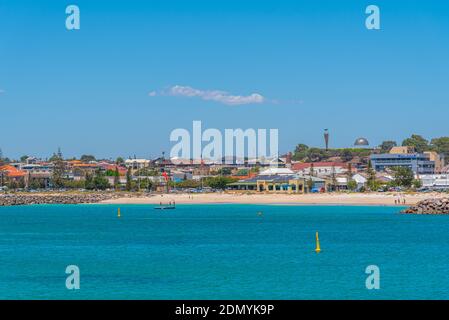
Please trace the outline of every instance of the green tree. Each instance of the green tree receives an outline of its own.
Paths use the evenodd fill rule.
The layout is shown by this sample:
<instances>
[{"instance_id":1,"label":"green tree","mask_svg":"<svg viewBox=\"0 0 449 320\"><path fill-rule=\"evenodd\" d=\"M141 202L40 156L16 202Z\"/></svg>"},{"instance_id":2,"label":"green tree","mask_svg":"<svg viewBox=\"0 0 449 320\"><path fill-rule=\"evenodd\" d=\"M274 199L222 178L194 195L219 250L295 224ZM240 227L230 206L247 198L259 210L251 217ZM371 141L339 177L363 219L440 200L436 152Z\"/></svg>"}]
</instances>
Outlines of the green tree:
<instances>
[{"instance_id":1,"label":"green tree","mask_svg":"<svg viewBox=\"0 0 449 320\"><path fill-rule=\"evenodd\" d=\"M59 155L54 155L56 156L53 161L52 161L54 165L52 174L51 179L51 181L53 188L63 188L64 186L64 181L66 173L66 171L65 164L63 160Z\"/></svg>"},{"instance_id":2,"label":"green tree","mask_svg":"<svg viewBox=\"0 0 449 320\"><path fill-rule=\"evenodd\" d=\"M303 144L298 144L295 148L294 153L298 153L303 152L308 150L310 148L307 145Z\"/></svg>"},{"instance_id":3,"label":"green tree","mask_svg":"<svg viewBox=\"0 0 449 320\"><path fill-rule=\"evenodd\" d=\"M406 139L402 142L402 146L407 146L414 147L416 151L416 152L421 153L430 150L429 142L426 139L419 135L413 134L411 137Z\"/></svg>"},{"instance_id":4,"label":"green tree","mask_svg":"<svg viewBox=\"0 0 449 320\"><path fill-rule=\"evenodd\" d=\"M93 190L95 189L95 185L94 183L92 174L88 173L86 173L85 176L84 185L85 189L89 190Z\"/></svg>"},{"instance_id":5,"label":"green tree","mask_svg":"<svg viewBox=\"0 0 449 320\"><path fill-rule=\"evenodd\" d=\"M51 162L54 162L59 160L63 160L63 156L60 148L59 147L57 153L52 153L54 154L50 157L49 161Z\"/></svg>"},{"instance_id":6,"label":"green tree","mask_svg":"<svg viewBox=\"0 0 449 320\"><path fill-rule=\"evenodd\" d=\"M136 170L134 174L136 176L159 176L159 174L160 174L158 170L151 168L142 168L137 170Z\"/></svg>"},{"instance_id":7,"label":"green tree","mask_svg":"<svg viewBox=\"0 0 449 320\"><path fill-rule=\"evenodd\" d=\"M260 172L260 168L257 164L256 166L250 169L250 173L254 173L258 174Z\"/></svg>"},{"instance_id":8,"label":"green tree","mask_svg":"<svg viewBox=\"0 0 449 320\"><path fill-rule=\"evenodd\" d=\"M28 158L28 156L26 155L24 155L20 157L20 161L21 163L25 163Z\"/></svg>"},{"instance_id":9,"label":"green tree","mask_svg":"<svg viewBox=\"0 0 449 320\"><path fill-rule=\"evenodd\" d=\"M305 160L308 156L308 151L309 147L307 145L303 144L298 144L295 149L293 153L292 159L298 161Z\"/></svg>"},{"instance_id":10,"label":"green tree","mask_svg":"<svg viewBox=\"0 0 449 320\"><path fill-rule=\"evenodd\" d=\"M86 174L85 178L84 185L87 190L104 190L110 187L108 180L103 173L99 170L97 170L94 175L87 173Z\"/></svg>"},{"instance_id":11,"label":"green tree","mask_svg":"<svg viewBox=\"0 0 449 320\"><path fill-rule=\"evenodd\" d=\"M331 176L332 190L333 191L337 190L337 186L338 184L336 174L335 166L332 166Z\"/></svg>"},{"instance_id":12,"label":"green tree","mask_svg":"<svg viewBox=\"0 0 449 320\"><path fill-rule=\"evenodd\" d=\"M247 176L249 174L249 170L247 169L242 169L238 170L235 174L235 176Z\"/></svg>"},{"instance_id":13,"label":"green tree","mask_svg":"<svg viewBox=\"0 0 449 320\"><path fill-rule=\"evenodd\" d=\"M347 163L347 169L346 174L348 181L352 179L352 165L349 161L349 163Z\"/></svg>"},{"instance_id":14,"label":"green tree","mask_svg":"<svg viewBox=\"0 0 449 320\"><path fill-rule=\"evenodd\" d=\"M352 191L355 191L357 188L357 182L355 180L351 179L349 181L348 179L347 185L348 189Z\"/></svg>"},{"instance_id":15,"label":"green tree","mask_svg":"<svg viewBox=\"0 0 449 320\"><path fill-rule=\"evenodd\" d=\"M38 189L43 188L45 187L43 183L38 179L34 178L31 178L29 184L29 188L33 190L34 190Z\"/></svg>"},{"instance_id":16,"label":"green tree","mask_svg":"<svg viewBox=\"0 0 449 320\"><path fill-rule=\"evenodd\" d=\"M343 149L343 152L341 153L341 157L343 161L347 162L352 160L354 157L353 152L352 154L351 150L347 149Z\"/></svg>"},{"instance_id":17,"label":"green tree","mask_svg":"<svg viewBox=\"0 0 449 320\"><path fill-rule=\"evenodd\" d=\"M185 180L178 182L174 183L174 186L177 188L182 188L180 189L188 188L186 189L193 188L199 188L201 184L200 183L199 181L195 180Z\"/></svg>"},{"instance_id":18,"label":"green tree","mask_svg":"<svg viewBox=\"0 0 449 320\"><path fill-rule=\"evenodd\" d=\"M238 179L236 179L228 177L219 176L217 177L208 177L204 179L204 183L205 185L215 189L225 189L228 184L238 181Z\"/></svg>"},{"instance_id":19,"label":"green tree","mask_svg":"<svg viewBox=\"0 0 449 320\"><path fill-rule=\"evenodd\" d=\"M11 179L7 184L8 189L10 189L14 191L19 187L19 185L17 181L13 179Z\"/></svg>"},{"instance_id":20,"label":"green tree","mask_svg":"<svg viewBox=\"0 0 449 320\"><path fill-rule=\"evenodd\" d=\"M131 168L128 168L126 175L126 191L131 191L132 189L132 181L131 172Z\"/></svg>"},{"instance_id":21,"label":"green tree","mask_svg":"<svg viewBox=\"0 0 449 320\"><path fill-rule=\"evenodd\" d=\"M153 186L153 181L148 178L146 178L145 181L145 186L142 186L142 188L145 188L149 193L152 190Z\"/></svg>"},{"instance_id":22,"label":"green tree","mask_svg":"<svg viewBox=\"0 0 449 320\"><path fill-rule=\"evenodd\" d=\"M298 144L294 151L293 156L293 160L300 161L311 162L324 161L330 158L335 157L339 157L346 161L351 161L355 156L362 157L368 157L372 153L372 149L364 148L354 148L332 149L327 150L321 148L309 147L304 144Z\"/></svg>"},{"instance_id":23,"label":"green tree","mask_svg":"<svg viewBox=\"0 0 449 320\"><path fill-rule=\"evenodd\" d=\"M116 166L114 174L114 187L117 191L119 189L120 181L119 171L117 166Z\"/></svg>"},{"instance_id":24,"label":"green tree","mask_svg":"<svg viewBox=\"0 0 449 320\"><path fill-rule=\"evenodd\" d=\"M316 148L309 148L307 151L307 160L311 162L317 162L321 161L327 157L326 151L324 149Z\"/></svg>"},{"instance_id":25,"label":"green tree","mask_svg":"<svg viewBox=\"0 0 449 320\"><path fill-rule=\"evenodd\" d=\"M85 188L85 182L81 180L71 180L65 179L64 182L64 188L71 189L80 189Z\"/></svg>"},{"instance_id":26,"label":"green tree","mask_svg":"<svg viewBox=\"0 0 449 320\"><path fill-rule=\"evenodd\" d=\"M422 187L423 185L422 181L418 179L414 179L412 183L413 188L418 189Z\"/></svg>"},{"instance_id":27,"label":"green tree","mask_svg":"<svg viewBox=\"0 0 449 320\"><path fill-rule=\"evenodd\" d=\"M117 157L116 160L116 164L119 165L125 164L123 163L125 162L124 159L122 157Z\"/></svg>"},{"instance_id":28,"label":"green tree","mask_svg":"<svg viewBox=\"0 0 449 320\"><path fill-rule=\"evenodd\" d=\"M97 170L94 177L93 182L95 191L96 190L104 190L110 187L108 180L103 173L98 170Z\"/></svg>"},{"instance_id":29,"label":"green tree","mask_svg":"<svg viewBox=\"0 0 449 320\"><path fill-rule=\"evenodd\" d=\"M371 191L376 190L377 190L379 185L376 180L376 173L372 166L371 160L368 161L367 172L367 176L368 174L367 181L367 185L368 187Z\"/></svg>"},{"instance_id":30,"label":"green tree","mask_svg":"<svg viewBox=\"0 0 449 320\"><path fill-rule=\"evenodd\" d=\"M81 161L86 162L96 161L96 158L92 155L82 155L80 159Z\"/></svg>"},{"instance_id":31,"label":"green tree","mask_svg":"<svg viewBox=\"0 0 449 320\"><path fill-rule=\"evenodd\" d=\"M433 138L430 143L433 150L440 154L442 154L446 157L449 157L449 137L441 137L439 138Z\"/></svg>"},{"instance_id":32,"label":"green tree","mask_svg":"<svg viewBox=\"0 0 449 320\"><path fill-rule=\"evenodd\" d=\"M226 168L221 168L216 172L220 175L226 176L227 175L231 175L232 171L231 168L230 168L224 167Z\"/></svg>"},{"instance_id":33,"label":"green tree","mask_svg":"<svg viewBox=\"0 0 449 320\"><path fill-rule=\"evenodd\" d=\"M414 178L414 176L413 172L410 168L406 167L396 167L392 169L393 171L393 183L397 186L408 188L410 188L412 185Z\"/></svg>"},{"instance_id":34,"label":"green tree","mask_svg":"<svg viewBox=\"0 0 449 320\"><path fill-rule=\"evenodd\" d=\"M393 147L397 146L397 145L396 141L386 140L388 141L383 141L381 145L378 147L380 148L382 153L386 153L390 152L390 151Z\"/></svg>"},{"instance_id":35,"label":"green tree","mask_svg":"<svg viewBox=\"0 0 449 320\"><path fill-rule=\"evenodd\" d=\"M54 153L53 154L49 159L49 162L53 162L59 159L57 155Z\"/></svg>"}]
</instances>

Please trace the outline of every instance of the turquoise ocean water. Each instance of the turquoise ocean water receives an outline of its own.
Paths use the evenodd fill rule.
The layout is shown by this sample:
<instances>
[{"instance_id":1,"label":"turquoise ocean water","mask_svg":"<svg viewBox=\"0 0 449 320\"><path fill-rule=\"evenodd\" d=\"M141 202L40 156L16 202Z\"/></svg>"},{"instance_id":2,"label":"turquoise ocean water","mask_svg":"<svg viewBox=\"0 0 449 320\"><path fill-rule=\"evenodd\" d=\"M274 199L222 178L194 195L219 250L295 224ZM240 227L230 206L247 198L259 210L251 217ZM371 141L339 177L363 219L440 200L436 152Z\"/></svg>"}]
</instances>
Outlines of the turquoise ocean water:
<instances>
[{"instance_id":1,"label":"turquoise ocean water","mask_svg":"<svg viewBox=\"0 0 449 320\"><path fill-rule=\"evenodd\" d=\"M155 210L149 205L120 205L122 218L117 218L117 205L40 205L34 206L0 207L0 298L5 299L443 299L449 298L449 216L422 216L400 215L398 207L235 205L179 205L176 210ZM380 290L366 290L365 285L365 267L375 264L380 268ZM80 269L81 290L67 290L65 268L69 265L77 265ZM315 251L315 231L319 231L322 251L319 255ZM258 216L257 211L262 211L264 216Z\"/></svg>"}]
</instances>

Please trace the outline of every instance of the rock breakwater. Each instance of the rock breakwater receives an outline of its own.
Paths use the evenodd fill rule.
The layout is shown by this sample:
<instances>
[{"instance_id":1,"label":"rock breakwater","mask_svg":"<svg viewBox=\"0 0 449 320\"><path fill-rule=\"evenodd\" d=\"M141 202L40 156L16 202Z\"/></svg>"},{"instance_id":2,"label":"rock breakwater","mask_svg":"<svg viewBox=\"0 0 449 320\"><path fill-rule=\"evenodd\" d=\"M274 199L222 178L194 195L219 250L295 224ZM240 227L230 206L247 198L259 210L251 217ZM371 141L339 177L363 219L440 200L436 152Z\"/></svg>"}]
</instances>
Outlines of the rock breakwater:
<instances>
[{"instance_id":1,"label":"rock breakwater","mask_svg":"<svg viewBox=\"0 0 449 320\"><path fill-rule=\"evenodd\" d=\"M449 198L437 198L433 199L426 199L419 202L415 205L408 208L402 211L402 213L409 214L449 214Z\"/></svg>"},{"instance_id":2,"label":"rock breakwater","mask_svg":"<svg viewBox=\"0 0 449 320\"><path fill-rule=\"evenodd\" d=\"M45 193L40 194L24 193L14 193L0 194L0 206L24 205L43 204L73 204L92 203L96 203L107 200L125 197L133 197L146 196L144 195L114 193Z\"/></svg>"}]
</instances>

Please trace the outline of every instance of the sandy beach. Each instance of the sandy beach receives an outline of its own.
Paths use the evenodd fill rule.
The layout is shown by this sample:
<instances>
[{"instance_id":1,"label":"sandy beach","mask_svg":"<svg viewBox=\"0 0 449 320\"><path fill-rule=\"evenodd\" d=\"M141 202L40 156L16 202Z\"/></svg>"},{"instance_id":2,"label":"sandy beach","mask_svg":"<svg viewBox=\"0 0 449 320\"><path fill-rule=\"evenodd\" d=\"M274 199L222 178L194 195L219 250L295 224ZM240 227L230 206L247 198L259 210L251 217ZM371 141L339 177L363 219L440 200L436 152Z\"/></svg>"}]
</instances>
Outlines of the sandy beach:
<instances>
[{"instance_id":1,"label":"sandy beach","mask_svg":"<svg viewBox=\"0 0 449 320\"><path fill-rule=\"evenodd\" d=\"M111 204L166 204L173 200L177 204L274 204L295 205L306 204L329 205L398 205L395 200L401 199L401 206L404 206L404 198L405 200L405 205L412 205L422 200L432 198L442 198L445 194L435 193L343 193L309 194L299 195L301 194L250 194L228 193L181 194L177 194L152 195L147 197L131 197L114 199L101 201L100 203Z\"/></svg>"}]
</instances>

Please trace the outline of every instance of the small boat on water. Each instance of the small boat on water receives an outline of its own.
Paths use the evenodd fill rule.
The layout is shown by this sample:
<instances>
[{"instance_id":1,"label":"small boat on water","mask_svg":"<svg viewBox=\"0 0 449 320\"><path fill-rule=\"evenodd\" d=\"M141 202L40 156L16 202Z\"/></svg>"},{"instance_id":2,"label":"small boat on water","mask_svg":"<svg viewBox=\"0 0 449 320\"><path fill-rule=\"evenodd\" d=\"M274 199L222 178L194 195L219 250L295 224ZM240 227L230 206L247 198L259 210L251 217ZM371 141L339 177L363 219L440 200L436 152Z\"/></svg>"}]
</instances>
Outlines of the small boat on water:
<instances>
[{"instance_id":1,"label":"small boat on water","mask_svg":"<svg viewBox=\"0 0 449 320\"><path fill-rule=\"evenodd\" d=\"M170 209L174 209L176 208L175 203L175 202L170 202L169 204L165 205L164 206L161 202L159 206L153 208L155 209L162 210Z\"/></svg>"},{"instance_id":2,"label":"small boat on water","mask_svg":"<svg viewBox=\"0 0 449 320\"><path fill-rule=\"evenodd\" d=\"M160 206L153 208L156 209L164 210L169 209L175 209L175 206L165 205L167 206Z\"/></svg>"}]
</instances>

